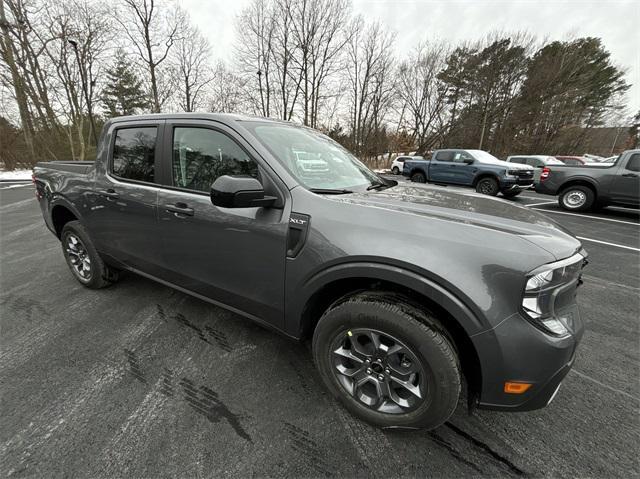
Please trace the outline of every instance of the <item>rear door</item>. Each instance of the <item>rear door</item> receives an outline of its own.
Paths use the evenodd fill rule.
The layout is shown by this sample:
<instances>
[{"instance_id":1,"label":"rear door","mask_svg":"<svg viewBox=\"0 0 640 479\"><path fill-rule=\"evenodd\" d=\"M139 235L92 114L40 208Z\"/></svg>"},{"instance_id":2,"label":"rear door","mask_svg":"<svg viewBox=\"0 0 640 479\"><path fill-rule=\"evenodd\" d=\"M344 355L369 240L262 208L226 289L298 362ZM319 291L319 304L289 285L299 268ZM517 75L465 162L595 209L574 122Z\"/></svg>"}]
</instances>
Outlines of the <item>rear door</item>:
<instances>
[{"instance_id":1,"label":"rear door","mask_svg":"<svg viewBox=\"0 0 640 479\"><path fill-rule=\"evenodd\" d=\"M610 196L613 201L633 205L638 205L640 201L640 153L634 153L625 158L621 158L622 162L612 182L610 192Z\"/></svg>"},{"instance_id":2,"label":"rear door","mask_svg":"<svg viewBox=\"0 0 640 479\"><path fill-rule=\"evenodd\" d=\"M429 181L433 182L452 183L454 176L454 168L456 165L453 160L455 154L455 150L443 150L441 151L437 151L433 157L429 165Z\"/></svg>"},{"instance_id":3,"label":"rear door","mask_svg":"<svg viewBox=\"0 0 640 479\"><path fill-rule=\"evenodd\" d=\"M164 120L116 123L104 139L107 149L101 154L106 155L96 171L95 191L89 213L86 218L88 227L99 251L103 252L135 268L151 274L156 274L161 252L161 244L158 233L157 214L157 182L161 149L160 141L164 125Z\"/></svg>"},{"instance_id":4,"label":"rear door","mask_svg":"<svg viewBox=\"0 0 640 479\"><path fill-rule=\"evenodd\" d=\"M284 277L289 213L283 208L225 208L214 206L210 198L210 189L213 182L221 175L248 175L259 179L269 193L285 199L286 189L276 186L277 180L244 140L231 129L215 121L166 121L164 186L158 193L159 224L163 246L163 277L168 281L282 328L284 304Z\"/></svg>"}]
</instances>

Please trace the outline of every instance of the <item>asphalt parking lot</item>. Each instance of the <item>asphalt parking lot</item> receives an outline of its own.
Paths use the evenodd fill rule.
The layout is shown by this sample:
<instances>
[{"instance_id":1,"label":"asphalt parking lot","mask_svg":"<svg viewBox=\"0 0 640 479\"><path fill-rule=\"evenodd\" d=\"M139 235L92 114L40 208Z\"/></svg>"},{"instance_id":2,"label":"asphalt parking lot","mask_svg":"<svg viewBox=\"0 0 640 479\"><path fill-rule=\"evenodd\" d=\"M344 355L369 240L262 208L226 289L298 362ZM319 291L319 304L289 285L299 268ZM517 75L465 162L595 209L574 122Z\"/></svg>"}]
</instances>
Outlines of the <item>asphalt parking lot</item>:
<instances>
[{"instance_id":1,"label":"asphalt parking lot","mask_svg":"<svg viewBox=\"0 0 640 479\"><path fill-rule=\"evenodd\" d=\"M233 314L143 278L129 274L111 288L95 291L82 288L68 271L57 240L44 225L31 185L0 183L0 391L0 475L4 477L113 476L155 477L166 476L422 476L450 477L487 476L630 477L639 475L640 407L640 213L619 207L582 215L562 212L552 198L527 191L513 201L548 215L581 238L591 257L579 298L587 329L574 366L552 404L544 410L515 414L477 411L470 417L462 404L447 424L432 432L382 432L351 418L325 391L314 369L307 345L290 341Z\"/></svg>"}]
</instances>

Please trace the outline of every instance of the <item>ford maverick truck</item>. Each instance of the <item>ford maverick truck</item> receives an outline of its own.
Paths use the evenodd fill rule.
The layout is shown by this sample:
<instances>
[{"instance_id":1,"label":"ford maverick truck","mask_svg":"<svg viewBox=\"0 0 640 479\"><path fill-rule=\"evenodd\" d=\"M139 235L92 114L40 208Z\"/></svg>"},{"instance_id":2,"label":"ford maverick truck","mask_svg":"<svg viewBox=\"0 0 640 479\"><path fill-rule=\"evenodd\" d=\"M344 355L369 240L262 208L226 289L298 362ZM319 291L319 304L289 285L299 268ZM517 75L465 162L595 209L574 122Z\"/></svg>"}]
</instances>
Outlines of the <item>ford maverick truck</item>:
<instances>
[{"instance_id":1,"label":"ford maverick truck","mask_svg":"<svg viewBox=\"0 0 640 479\"><path fill-rule=\"evenodd\" d=\"M101 134L95 162L42 162L33 169L36 192L46 225L61 243L63 256L74 278L88 288L101 288L115 283L123 271L132 272L232 311L296 339L311 339L314 360L324 384L353 414L379 427L434 428L446 421L455 410L465 383L468 400L478 407L506 411L527 411L548 405L571 367L584 329L575 299L586 255L579 240L548 218L528 209L473 192L457 193L419 184L400 184L377 176L341 146L315 130L278 121L233 115L193 113L121 117L107 121ZM117 302L118 290L109 291Z\"/></svg>"},{"instance_id":2,"label":"ford maverick truck","mask_svg":"<svg viewBox=\"0 0 640 479\"><path fill-rule=\"evenodd\" d=\"M548 165L541 170L540 179L536 184L536 192L549 195L558 196L558 202L561 207L570 211L586 211L594 207L601 207L613 205L636 208L640 207L640 150L630 150L623 153L612 163L597 163L593 165L575 166L558 166Z\"/></svg>"}]
</instances>

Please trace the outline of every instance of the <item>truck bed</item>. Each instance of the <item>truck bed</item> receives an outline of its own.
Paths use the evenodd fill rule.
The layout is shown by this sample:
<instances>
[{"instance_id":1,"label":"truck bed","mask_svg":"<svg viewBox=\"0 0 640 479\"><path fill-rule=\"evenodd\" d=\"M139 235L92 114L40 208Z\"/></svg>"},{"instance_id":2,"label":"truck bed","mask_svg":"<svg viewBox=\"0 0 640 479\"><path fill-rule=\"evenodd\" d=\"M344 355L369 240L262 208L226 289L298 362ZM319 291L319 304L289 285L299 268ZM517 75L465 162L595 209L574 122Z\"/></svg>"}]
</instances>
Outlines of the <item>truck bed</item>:
<instances>
[{"instance_id":1,"label":"truck bed","mask_svg":"<svg viewBox=\"0 0 640 479\"><path fill-rule=\"evenodd\" d=\"M49 162L40 162L36 164L36 168L43 168L47 169L67 172L81 174L87 174L93 167L96 161L51 161Z\"/></svg>"}]
</instances>

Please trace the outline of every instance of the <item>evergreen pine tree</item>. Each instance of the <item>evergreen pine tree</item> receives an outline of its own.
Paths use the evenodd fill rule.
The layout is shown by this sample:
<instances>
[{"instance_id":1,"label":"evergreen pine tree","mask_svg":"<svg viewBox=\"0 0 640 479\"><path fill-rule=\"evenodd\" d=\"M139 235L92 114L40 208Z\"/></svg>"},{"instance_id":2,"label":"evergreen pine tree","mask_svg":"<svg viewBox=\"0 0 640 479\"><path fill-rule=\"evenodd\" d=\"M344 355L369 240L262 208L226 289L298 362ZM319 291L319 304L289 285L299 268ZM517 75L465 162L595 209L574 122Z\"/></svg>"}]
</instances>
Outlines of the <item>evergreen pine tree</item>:
<instances>
[{"instance_id":1,"label":"evergreen pine tree","mask_svg":"<svg viewBox=\"0 0 640 479\"><path fill-rule=\"evenodd\" d=\"M106 71L107 83L102 92L102 102L110 117L121 116L135 114L138 109L143 109L149 106L148 98L142 87L142 81L137 76L129 64L125 54L122 50L118 50L116 54L116 59L114 65L110 69Z\"/></svg>"}]
</instances>

